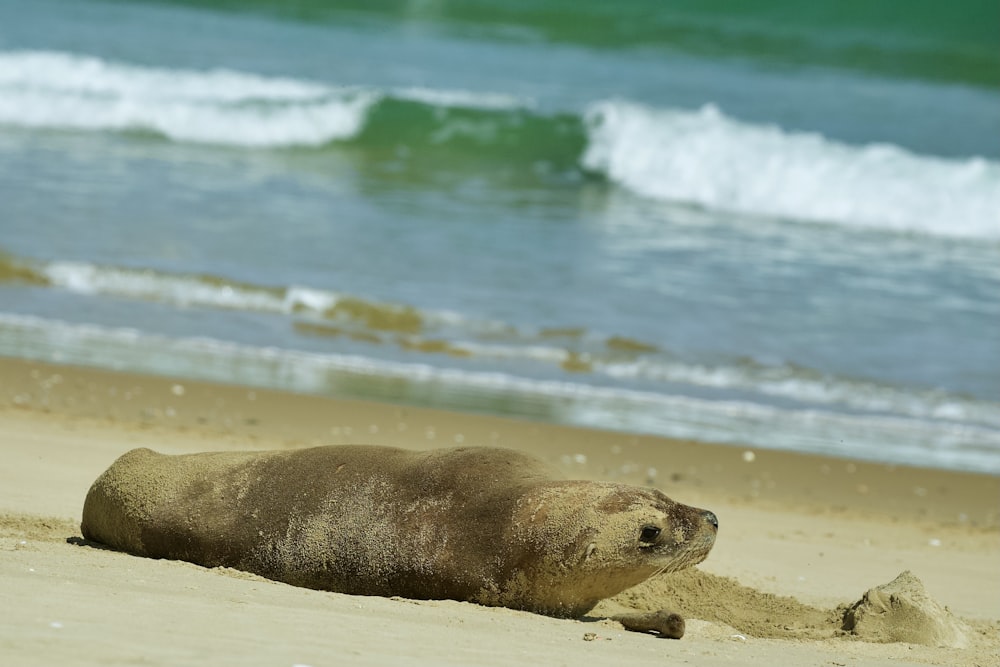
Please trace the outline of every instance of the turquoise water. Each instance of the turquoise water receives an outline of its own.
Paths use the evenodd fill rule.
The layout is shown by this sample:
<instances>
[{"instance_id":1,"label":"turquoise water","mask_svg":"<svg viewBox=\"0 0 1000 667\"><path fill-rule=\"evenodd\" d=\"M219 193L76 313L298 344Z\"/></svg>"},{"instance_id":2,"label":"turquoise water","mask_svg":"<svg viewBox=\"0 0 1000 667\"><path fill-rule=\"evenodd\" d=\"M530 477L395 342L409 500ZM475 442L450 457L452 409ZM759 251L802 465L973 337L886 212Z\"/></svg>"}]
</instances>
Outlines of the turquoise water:
<instances>
[{"instance_id":1,"label":"turquoise water","mask_svg":"<svg viewBox=\"0 0 1000 667\"><path fill-rule=\"evenodd\" d=\"M0 1L0 354L463 409L741 444L1000 473L1000 22L995 3L864 3L633 3L495 2L429 3Z\"/></svg>"}]
</instances>

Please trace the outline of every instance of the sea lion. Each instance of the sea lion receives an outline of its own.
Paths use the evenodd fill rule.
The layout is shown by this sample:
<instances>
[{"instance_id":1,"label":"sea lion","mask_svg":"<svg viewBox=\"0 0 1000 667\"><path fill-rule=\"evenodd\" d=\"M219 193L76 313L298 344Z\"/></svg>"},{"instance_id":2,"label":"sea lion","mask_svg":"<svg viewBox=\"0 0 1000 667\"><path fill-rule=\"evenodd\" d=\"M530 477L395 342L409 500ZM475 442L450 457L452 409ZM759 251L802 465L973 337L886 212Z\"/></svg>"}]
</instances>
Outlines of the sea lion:
<instances>
[{"instance_id":1,"label":"sea lion","mask_svg":"<svg viewBox=\"0 0 1000 667\"><path fill-rule=\"evenodd\" d=\"M84 504L81 528L84 537L136 555L189 561L206 567L227 566L298 586L350 594L462 600L562 617L581 618L599 602L658 573L680 570L704 560L714 542L718 524L714 513L676 503L659 491L612 483L557 480L540 460L515 450L475 448L417 451L371 446L324 446L297 450L163 455L142 447L124 454L92 484ZM678 637L684 633L681 617L663 612L615 617L631 629Z\"/></svg>"}]
</instances>

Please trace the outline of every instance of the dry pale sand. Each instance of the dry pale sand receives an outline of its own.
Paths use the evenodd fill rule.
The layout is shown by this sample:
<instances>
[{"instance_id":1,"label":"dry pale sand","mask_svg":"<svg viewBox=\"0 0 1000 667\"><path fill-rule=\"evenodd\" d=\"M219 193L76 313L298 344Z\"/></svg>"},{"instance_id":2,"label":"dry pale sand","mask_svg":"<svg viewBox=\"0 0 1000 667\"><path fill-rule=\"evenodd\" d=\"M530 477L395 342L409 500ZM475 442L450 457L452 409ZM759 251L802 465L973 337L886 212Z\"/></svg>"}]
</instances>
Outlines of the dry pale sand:
<instances>
[{"instance_id":1,"label":"dry pale sand","mask_svg":"<svg viewBox=\"0 0 1000 667\"><path fill-rule=\"evenodd\" d=\"M344 400L336 400L0 359L0 665L329 665L352 664L478 665L619 663L669 665L1000 665L1000 478L759 451L748 461L743 449ZM717 545L700 569L649 582L601 605L587 621L568 621L450 601L423 602L347 596L295 588L236 572L140 558L80 544L78 523L84 497L92 480L120 454L139 445L170 453L233 449L265 449L359 442L419 448L484 444L526 449L563 467L568 476L656 485L678 500L715 510L721 526ZM844 606L908 569L923 582L928 596L951 611L936 608L931 620L956 618L965 648L863 640L841 629ZM680 642L627 632L597 616L624 608L675 608L688 616L688 635ZM889 639L894 627L917 628L908 608L895 615L899 593L873 593L868 619L882 624L868 639ZM931 636L920 630L909 641Z\"/></svg>"}]
</instances>

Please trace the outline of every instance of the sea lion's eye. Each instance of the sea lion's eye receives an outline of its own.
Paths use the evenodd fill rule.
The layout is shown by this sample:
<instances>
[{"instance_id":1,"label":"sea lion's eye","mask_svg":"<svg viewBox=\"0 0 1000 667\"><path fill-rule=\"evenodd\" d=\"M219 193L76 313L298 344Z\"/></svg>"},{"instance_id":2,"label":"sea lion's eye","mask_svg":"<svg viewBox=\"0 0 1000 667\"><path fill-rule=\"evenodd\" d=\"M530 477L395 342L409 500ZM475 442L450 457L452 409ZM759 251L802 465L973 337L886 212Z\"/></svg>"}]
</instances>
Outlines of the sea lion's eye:
<instances>
[{"instance_id":1,"label":"sea lion's eye","mask_svg":"<svg viewBox=\"0 0 1000 667\"><path fill-rule=\"evenodd\" d=\"M659 536L661 529L655 526L647 525L642 528L640 535L640 542L647 543L652 543Z\"/></svg>"}]
</instances>

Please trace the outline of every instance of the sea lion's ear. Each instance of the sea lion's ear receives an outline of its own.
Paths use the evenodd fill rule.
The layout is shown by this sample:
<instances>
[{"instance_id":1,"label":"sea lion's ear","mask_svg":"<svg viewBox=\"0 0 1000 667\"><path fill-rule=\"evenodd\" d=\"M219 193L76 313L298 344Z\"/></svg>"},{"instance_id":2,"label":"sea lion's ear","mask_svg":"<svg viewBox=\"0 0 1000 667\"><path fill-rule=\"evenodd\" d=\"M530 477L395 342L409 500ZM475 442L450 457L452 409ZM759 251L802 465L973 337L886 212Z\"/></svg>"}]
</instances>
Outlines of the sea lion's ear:
<instances>
[{"instance_id":1,"label":"sea lion's ear","mask_svg":"<svg viewBox=\"0 0 1000 667\"><path fill-rule=\"evenodd\" d=\"M597 544L594 542L590 542L587 547L584 556L585 561L590 559L594 554L597 550Z\"/></svg>"}]
</instances>

